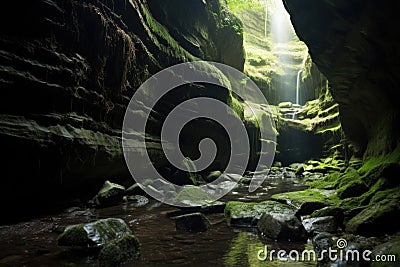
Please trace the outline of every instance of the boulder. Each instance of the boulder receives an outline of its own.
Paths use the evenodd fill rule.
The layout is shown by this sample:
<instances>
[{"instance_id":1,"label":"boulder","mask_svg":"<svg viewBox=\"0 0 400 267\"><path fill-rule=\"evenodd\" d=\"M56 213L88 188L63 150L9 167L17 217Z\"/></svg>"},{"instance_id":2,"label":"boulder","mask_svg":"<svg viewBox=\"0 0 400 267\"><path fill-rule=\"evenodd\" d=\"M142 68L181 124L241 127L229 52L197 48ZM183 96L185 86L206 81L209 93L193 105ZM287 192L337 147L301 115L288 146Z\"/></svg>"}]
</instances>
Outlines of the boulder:
<instances>
[{"instance_id":1,"label":"boulder","mask_svg":"<svg viewBox=\"0 0 400 267\"><path fill-rule=\"evenodd\" d=\"M125 193L125 187L115 183L113 183L108 180L106 180L103 185L102 187L93 199L94 204L97 206L105 207L106 206L112 206L120 203L122 200Z\"/></svg>"},{"instance_id":2,"label":"boulder","mask_svg":"<svg viewBox=\"0 0 400 267\"><path fill-rule=\"evenodd\" d=\"M344 214L343 210L339 207L333 206L328 206L321 209L315 211L309 216L312 217L316 217L333 216L338 224L338 226L341 226L343 222L344 218Z\"/></svg>"},{"instance_id":3,"label":"boulder","mask_svg":"<svg viewBox=\"0 0 400 267\"><path fill-rule=\"evenodd\" d=\"M304 227L292 211L288 210L288 212L284 213L267 212L263 214L257 224L257 228L260 233L265 236L274 240L285 241L302 241L306 240L306 235Z\"/></svg>"},{"instance_id":4,"label":"boulder","mask_svg":"<svg viewBox=\"0 0 400 267\"><path fill-rule=\"evenodd\" d=\"M131 231L126 223L122 219L116 218L108 218L106 219L101 219L91 223L83 224L71 225L66 227L63 233L59 235L58 240L58 244L61 246L100 247L110 241L128 234L131 234Z\"/></svg>"},{"instance_id":5,"label":"boulder","mask_svg":"<svg viewBox=\"0 0 400 267\"><path fill-rule=\"evenodd\" d=\"M260 218L264 213L275 214L295 214L295 209L287 205L274 201L252 202L246 202L232 201L227 203L224 211L225 215L228 225L242 227L256 227L257 223Z\"/></svg>"},{"instance_id":6,"label":"boulder","mask_svg":"<svg viewBox=\"0 0 400 267\"><path fill-rule=\"evenodd\" d=\"M396 198L392 199L388 198L390 199L385 199L373 205L371 205L363 210L354 217L347 222L346 227L346 231L353 233L369 236L376 235L381 235L395 232L399 230L399 225L396 219L394 218L398 218L400 214L400 207Z\"/></svg>"},{"instance_id":7,"label":"boulder","mask_svg":"<svg viewBox=\"0 0 400 267\"><path fill-rule=\"evenodd\" d=\"M140 245L139 240L135 236L130 234L127 234L115 239L105 244L101 250L98 257L99 265L101 267L110 267L119 266L128 260L134 260L138 258L140 254Z\"/></svg>"},{"instance_id":8,"label":"boulder","mask_svg":"<svg viewBox=\"0 0 400 267\"><path fill-rule=\"evenodd\" d=\"M201 213L193 213L191 214L187 214L174 217L176 228L178 231L191 232L203 232L209 229L211 225L210 221Z\"/></svg>"},{"instance_id":9,"label":"boulder","mask_svg":"<svg viewBox=\"0 0 400 267\"><path fill-rule=\"evenodd\" d=\"M300 207L296 213L296 216L299 218L304 215L309 215L315 211L320 209L327 206L325 205L327 204L320 202L313 201L309 201L301 204Z\"/></svg>"},{"instance_id":10,"label":"boulder","mask_svg":"<svg viewBox=\"0 0 400 267\"><path fill-rule=\"evenodd\" d=\"M382 256L383 254L385 258L386 256L387 262L384 263L384 266L389 267L394 267L399 265L398 262L400 258L400 238L396 238L394 239L384 243L377 246L372 250L372 254L371 257L372 259L376 257L378 254L383 260ZM383 266L382 262L372 262L371 267L376 267Z\"/></svg>"},{"instance_id":11,"label":"boulder","mask_svg":"<svg viewBox=\"0 0 400 267\"><path fill-rule=\"evenodd\" d=\"M317 232L323 232L334 233L337 231L338 225L336 219L332 216L326 216L322 217L318 217L306 218L302 219L302 223L307 233L313 234Z\"/></svg>"}]
</instances>

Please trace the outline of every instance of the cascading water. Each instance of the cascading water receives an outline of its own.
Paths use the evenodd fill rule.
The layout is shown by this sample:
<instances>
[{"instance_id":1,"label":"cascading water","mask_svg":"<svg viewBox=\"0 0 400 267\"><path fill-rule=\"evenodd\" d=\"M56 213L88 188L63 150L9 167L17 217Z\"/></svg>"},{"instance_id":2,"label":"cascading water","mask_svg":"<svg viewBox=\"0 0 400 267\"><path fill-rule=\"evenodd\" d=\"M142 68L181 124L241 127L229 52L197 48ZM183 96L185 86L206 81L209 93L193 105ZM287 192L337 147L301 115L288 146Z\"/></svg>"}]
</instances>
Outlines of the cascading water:
<instances>
[{"instance_id":1,"label":"cascading water","mask_svg":"<svg viewBox=\"0 0 400 267\"><path fill-rule=\"evenodd\" d=\"M302 70L299 70L297 74L296 85L296 99L295 103L298 105L300 104L299 101L299 97L300 81L300 77Z\"/></svg>"}]
</instances>

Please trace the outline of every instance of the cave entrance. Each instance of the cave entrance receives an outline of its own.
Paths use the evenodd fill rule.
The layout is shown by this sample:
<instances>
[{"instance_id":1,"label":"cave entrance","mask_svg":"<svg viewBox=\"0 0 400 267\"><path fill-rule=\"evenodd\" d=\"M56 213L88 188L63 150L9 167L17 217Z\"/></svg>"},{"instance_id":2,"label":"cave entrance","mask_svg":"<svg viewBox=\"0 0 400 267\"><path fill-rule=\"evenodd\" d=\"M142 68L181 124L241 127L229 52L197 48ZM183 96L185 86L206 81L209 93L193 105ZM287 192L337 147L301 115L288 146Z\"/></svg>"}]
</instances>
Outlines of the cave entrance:
<instances>
[{"instance_id":1,"label":"cave entrance","mask_svg":"<svg viewBox=\"0 0 400 267\"><path fill-rule=\"evenodd\" d=\"M246 56L244 71L258 86L265 96L277 118L278 142L276 160L288 165L295 162L302 162L309 159L322 157L333 153L341 147L336 145L340 142L341 131L338 107L329 92L329 82L313 62L305 43L298 38L282 0L226 0L231 11L243 22L244 47Z\"/></svg>"}]
</instances>

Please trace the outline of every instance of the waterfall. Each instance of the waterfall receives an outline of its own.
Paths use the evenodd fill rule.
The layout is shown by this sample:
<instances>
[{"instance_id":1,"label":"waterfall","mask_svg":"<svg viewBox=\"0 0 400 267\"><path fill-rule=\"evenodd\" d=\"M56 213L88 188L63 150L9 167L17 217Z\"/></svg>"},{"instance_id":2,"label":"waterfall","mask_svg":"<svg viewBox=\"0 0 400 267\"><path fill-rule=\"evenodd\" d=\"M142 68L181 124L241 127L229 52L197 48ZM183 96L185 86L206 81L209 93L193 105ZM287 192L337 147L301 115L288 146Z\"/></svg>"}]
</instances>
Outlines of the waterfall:
<instances>
[{"instance_id":1,"label":"waterfall","mask_svg":"<svg viewBox=\"0 0 400 267\"><path fill-rule=\"evenodd\" d=\"M299 70L297 74L296 87L296 102L294 103L299 104L299 93L300 81L300 77L302 70Z\"/></svg>"}]
</instances>

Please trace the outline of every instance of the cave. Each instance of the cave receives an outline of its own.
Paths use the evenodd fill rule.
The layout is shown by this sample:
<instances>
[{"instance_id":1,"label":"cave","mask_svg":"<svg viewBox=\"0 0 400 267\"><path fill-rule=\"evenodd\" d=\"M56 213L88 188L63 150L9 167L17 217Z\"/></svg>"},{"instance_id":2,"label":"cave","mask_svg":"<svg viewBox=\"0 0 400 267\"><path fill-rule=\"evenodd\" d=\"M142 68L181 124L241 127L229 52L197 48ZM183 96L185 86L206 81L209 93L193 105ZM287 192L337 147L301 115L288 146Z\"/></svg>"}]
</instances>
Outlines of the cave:
<instances>
[{"instance_id":1,"label":"cave","mask_svg":"<svg viewBox=\"0 0 400 267\"><path fill-rule=\"evenodd\" d=\"M129 0L33 0L26 3L6 1L0 11L0 142L2 149L2 182L0 230L0 266L11 266L293 266L398 266L400 259L400 229L397 220L400 214L400 117L397 93L400 83L399 31L395 20L400 3L394 1L350 0Z\"/></svg>"}]
</instances>

